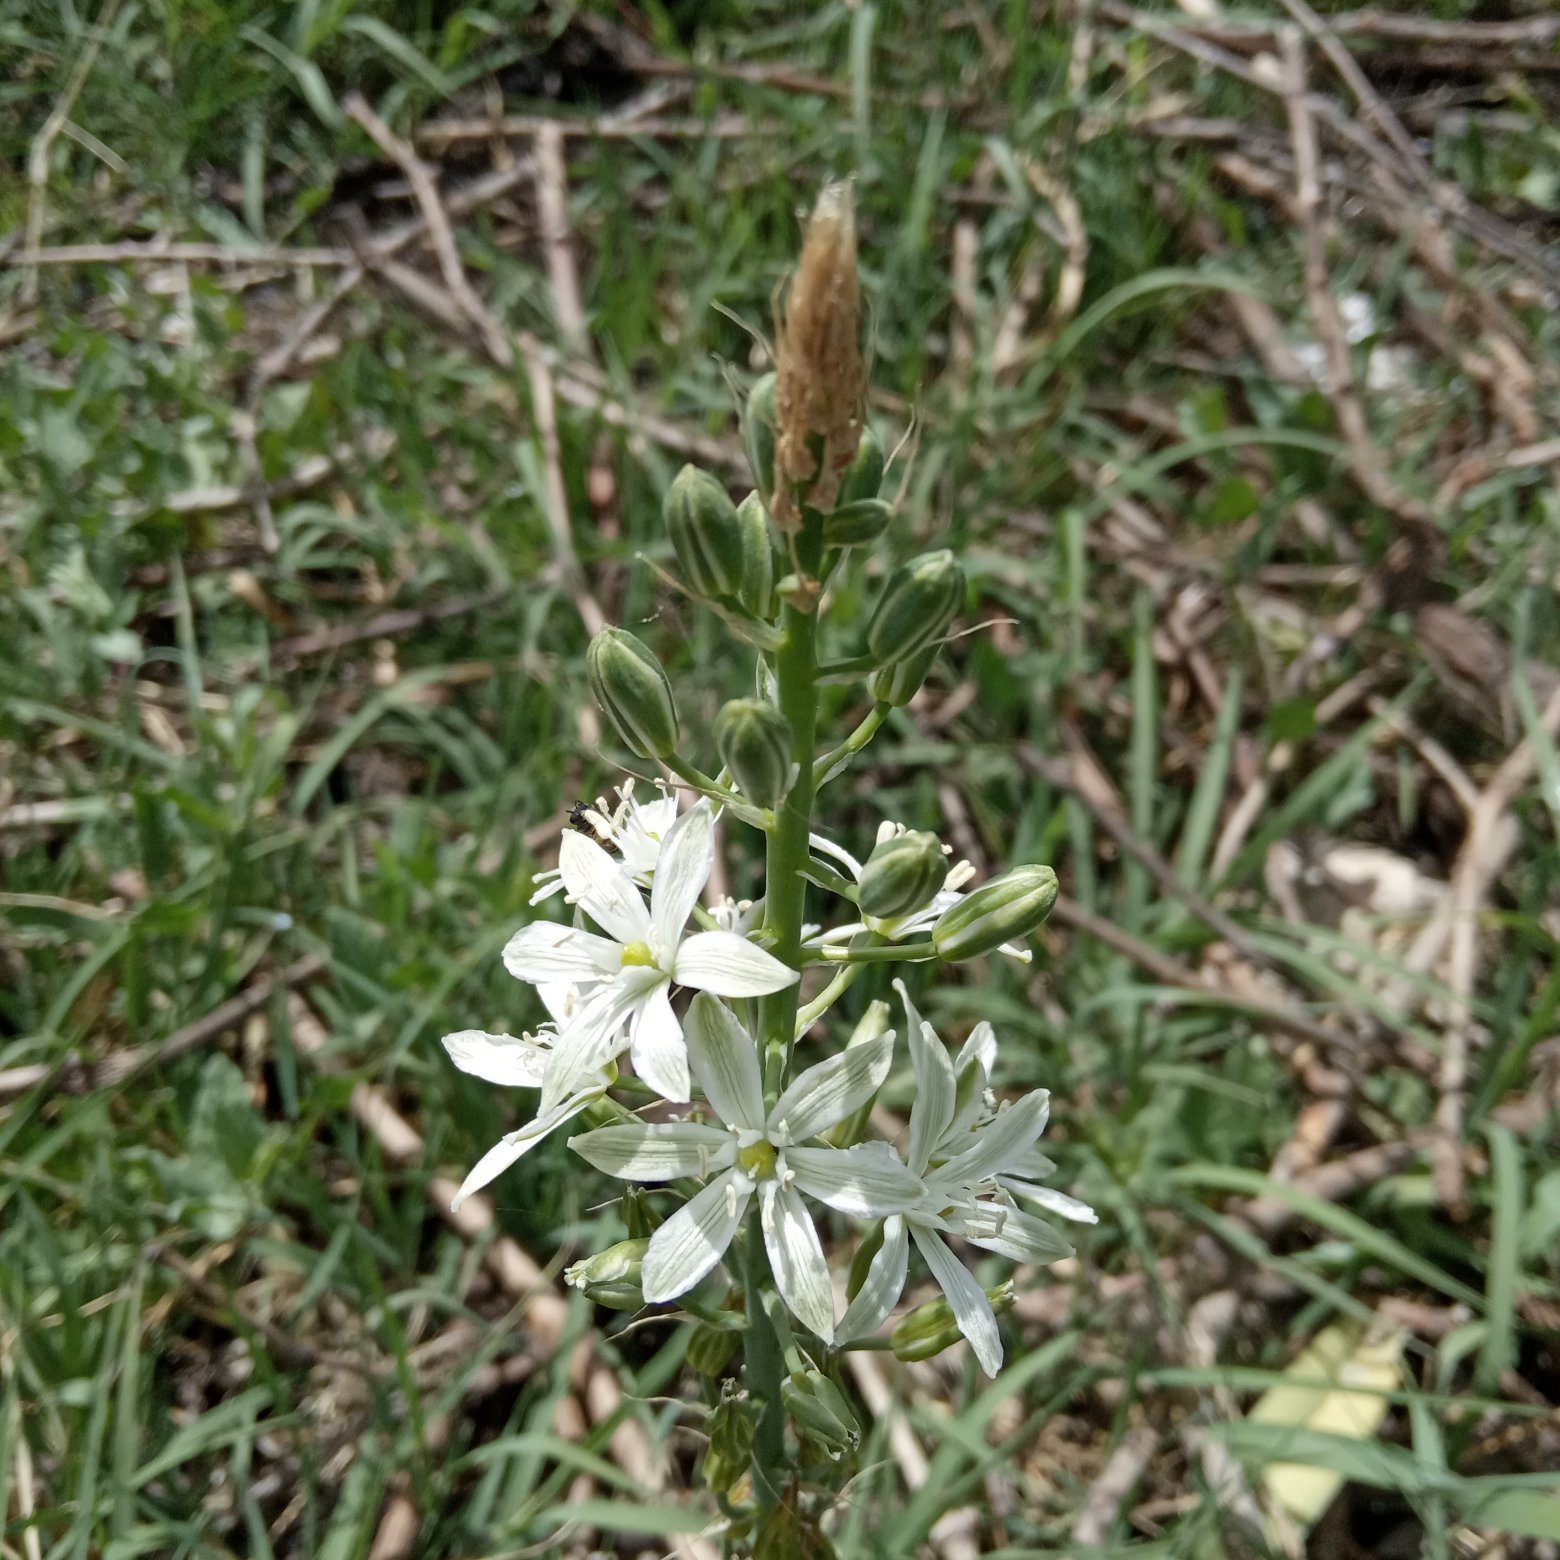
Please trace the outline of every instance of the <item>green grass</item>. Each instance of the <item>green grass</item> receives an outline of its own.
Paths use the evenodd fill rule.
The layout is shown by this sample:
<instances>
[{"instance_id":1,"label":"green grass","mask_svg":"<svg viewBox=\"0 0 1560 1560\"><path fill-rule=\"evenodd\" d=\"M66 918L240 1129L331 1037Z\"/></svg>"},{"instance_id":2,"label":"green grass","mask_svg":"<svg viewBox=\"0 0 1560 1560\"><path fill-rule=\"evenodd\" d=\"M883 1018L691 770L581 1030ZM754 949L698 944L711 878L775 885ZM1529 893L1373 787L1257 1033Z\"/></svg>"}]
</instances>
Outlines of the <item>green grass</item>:
<instances>
[{"instance_id":1,"label":"green grass","mask_svg":"<svg viewBox=\"0 0 1560 1560\"><path fill-rule=\"evenodd\" d=\"M834 1533L842 1556L917 1554L946 1509L979 1507L984 1553L1059 1553L1121 1431L1146 1414L1168 1431L1141 1495L1188 1497L1152 1528L1124 1505L1110 1552L1217 1554L1223 1513L1173 1439L1172 1410L1208 1419L1253 1468L1278 1455L1333 1467L1348 1449L1226 1420L1216 1389L1244 1405L1333 1316L1402 1301L1463 1308L1414 1338L1375 1461L1344 1464L1442 1545L1458 1523L1554 1536L1553 1427L1528 1428L1532 1393L1554 1404L1560 1197L1553 1115L1512 1108L1554 1072L1556 750L1539 722L1560 633L1552 590L1560 514L1545 468L1501 461L1557 424L1555 317L1517 269L1459 240L1458 273L1515 319L1530 428L1412 319L1457 308L1456 343L1515 383L1466 306L1403 240L1353 211L1330 252L1335 288L1371 297L1385 345L1413 348L1402 385L1366 394L1373 436L1395 481L1427 500L1465 455L1490 464L1441 502L1418 594L1400 591L1402 528L1361 493L1326 397L1279 380L1236 327L1233 299L1256 296L1304 343L1299 236L1277 207L1231 184L1214 144L1153 135L1143 119L1160 95L1287 136L1278 105L1101 17L1081 90L1067 88L1077 26L1015 6L646 6L638 49L689 67L667 78L640 70L619 8L130 0L102 11L0 2L0 232L11 236L0 287L0 1069L51 1068L45 1085L0 1097L0 1555L363 1556L397 1495L413 1503L416 1556L568 1552L567 1519L623 1554L662 1552L712 1511L687 1485L698 1440L676 1426L688 1330L569 1307L669 1469L658 1491L616 1460L612 1418L571 1439L556 1432L567 1347L494 1385L490 1368L528 1352L525 1319L428 1196L435 1173L462 1173L529 1105L455 1073L436 1042L448 1028L536 1020L496 960L549 856L547 821L618 780L623 754L581 745L585 632L554 563L529 387L371 277L252 409L280 547L261 550L252 505L191 506L188 493L252 481L233 425L256 368L334 275L130 261L44 265L27 299L28 152L104 15L108 26L46 167L43 243L345 244L405 221L412 208L338 104L355 87L403 134L436 115L608 113L660 81L685 87L666 117L746 116L746 134L569 140L570 206L594 363L616 398L685 432L735 443L732 384L748 382L806 202L829 173L855 171L880 420L916 437L886 555L953 544L973 581L964 623L924 705L897 715L828 802L835 835L863 848L881 816L942 830L950 794L963 814L958 853L1055 863L1071 901L1220 987L1176 990L1148 965L1056 921L1027 973L998 962L929 999L950 1035L988 1016L1001 1036L1000 1086L1049 1086L1060 1181L1102 1209L1047 1315L1011 1321L1008 1373L988 1385L964 1361L891 1379L933 1473L911 1492L880 1420ZM1286 921L1267 870L1284 841L1314 864L1336 840L1384 846L1445 880L1463 837L1460 812L1422 759L1361 702L1327 719L1326 696L1372 670L1377 693L1448 747L1477 783L1528 733L1537 763L1510 812L1520 840L1481 926L1469 1078L1467 1207L1438 1206L1426 1155L1335 1202L1268 1178L1308 1099L1306 1057L1230 992L1336 1020L1351 1091L1331 1158L1428 1127L1446 1032L1442 967L1407 988L1441 1000L1402 1014L1379 1000L1405 939L1361 949L1334 893L1302 880L1303 924ZM684 456L562 404L560 436L575 548L606 610L665 655L694 732L751 679L710 622L657 584L660 495ZM549 1271L621 1232L611 1190L550 1142L495 1184L499 1226ZM1496 120L1434 131L1437 171L1536 234L1554 102L1536 87ZM1064 758L1086 741L1136 833L1240 924L1279 974L1234 970L1196 914L1164 896L1081 801L1019 761L1021 747ZM456 225L466 270L505 325L562 346L527 187ZM1469 709L1423 652L1414 607L1452 599L1519 651L1519 673ZM325 974L166 1065L92 1088L80 1068L167 1037L307 953ZM1212 1240L1233 1282L1285 1277L1200 1375L1175 1352ZM1027 181L1034 160L1076 197L1089 250L1077 312L1048 319L1063 253L1055 211ZM420 1160L396 1162L348 1108L355 1083L382 1090L425 1139ZM1306 673L1296 658L1361 592L1358 576L1296 575L1353 561L1388 587ZM1226 869L1212 865L1233 808L1282 741L1294 747ZM882 559L841 578L825 630L843 654L870 607ZM426 615L387 639L298 654L287 642L400 608ZM1236 1197L1268 1191L1296 1214L1269 1243L1233 1219ZM974 228L974 307L958 319L949 261L958 222ZM1173 633L1194 590L1211 614L1196 630L1216 709ZM1042 280L1007 368L992 357L1029 266ZM492 166L478 141L446 154L447 190ZM1336 528L1318 541L1296 519L1307 500ZM851 989L842 1018L882 993L873 975ZM950 366L959 329L974 349L967 376ZM1148 1276L1113 1302L1103 1283Z\"/></svg>"}]
</instances>

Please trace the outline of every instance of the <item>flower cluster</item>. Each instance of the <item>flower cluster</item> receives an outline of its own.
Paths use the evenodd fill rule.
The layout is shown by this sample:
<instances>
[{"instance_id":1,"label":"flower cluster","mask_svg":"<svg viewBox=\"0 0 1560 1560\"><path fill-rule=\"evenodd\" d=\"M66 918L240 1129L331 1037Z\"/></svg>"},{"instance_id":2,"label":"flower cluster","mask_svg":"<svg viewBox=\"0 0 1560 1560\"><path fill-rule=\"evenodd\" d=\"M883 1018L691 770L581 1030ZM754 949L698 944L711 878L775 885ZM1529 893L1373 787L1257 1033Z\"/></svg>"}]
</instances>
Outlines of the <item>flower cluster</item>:
<instances>
[{"instance_id":1,"label":"flower cluster","mask_svg":"<svg viewBox=\"0 0 1560 1560\"><path fill-rule=\"evenodd\" d=\"M675 1300L697 1286L725 1256L754 1199L776 1289L793 1315L825 1343L857 1339L881 1329L904 1292L912 1243L920 1253L988 1374L1000 1369L1002 1349L987 1296L947 1243L950 1236L1026 1264L1056 1261L1072 1249L1049 1224L1018 1206L1019 1197L1067 1219L1093 1221L1088 1207L1038 1183L1053 1167L1035 1150L1049 1113L1045 1090L998 1106L990 1088L997 1047L990 1025L981 1023L953 1058L898 981L915 1092L904 1140L837 1141L838 1131L873 1105L894 1064L896 1032L887 1029L805 1068L767 1105L759 1047L722 998L760 997L795 983L799 974L698 903L715 859L715 814L703 799L678 816L671 796L639 805L628 789L611 815L600 804L586 819L595 838L571 827L562 836L557 874L546 877L534 903L562 892L577 924L535 921L512 937L502 956L510 973L536 986L552 1022L522 1038L468 1030L444 1037L455 1065L490 1082L541 1090L538 1116L483 1157L460 1190L462 1198L491 1180L554 1130L605 1096L625 1049L640 1081L669 1105L700 1101L688 1116L617 1121L569 1138L569 1146L596 1169L634 1184L690 1188L686 1201L649 1237L639 1280L646 1305ZM876 1251L842 1316L808 1199L860 1221L882 1221L870 1236ZM929 928L964 896L942 886L934 916L879 929L886 938ZM860 924L808 940L820 952L867 929ZM695 993L680 1021L671 1002L675 987Z\"/></svg>"}]
</instances>

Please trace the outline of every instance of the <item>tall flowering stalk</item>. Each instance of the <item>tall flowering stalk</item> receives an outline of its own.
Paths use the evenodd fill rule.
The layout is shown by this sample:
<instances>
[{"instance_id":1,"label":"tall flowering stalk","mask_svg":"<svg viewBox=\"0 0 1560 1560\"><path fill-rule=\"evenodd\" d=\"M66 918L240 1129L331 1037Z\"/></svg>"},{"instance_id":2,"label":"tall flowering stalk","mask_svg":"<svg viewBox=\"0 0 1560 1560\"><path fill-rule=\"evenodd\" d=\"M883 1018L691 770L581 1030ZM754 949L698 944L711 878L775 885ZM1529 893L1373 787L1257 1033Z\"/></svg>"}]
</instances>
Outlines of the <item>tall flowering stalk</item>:
<instances>
[{"instance_id":1,"label":"tall flowering stalk","mask_svg":"<svg viewBox=\"0 0 1560 1560\"><path fill-rule=\"evenodd\" d=\"M975 889L935 836L885 821L864 863L814 829L817 791L861 754L885 719L918 691L965 597L962 570L947 550L916 556L890 573L864 630L823 652L826 591L833 573L886 529L882 447L865 419L854 214L848 183L822 191L776 324L776 371L751 390L743 426L756 488L739 506L711 475L684 467L666 496L665 518L686 588L758 654L757 698L732 700L714 723L715 776L688 757L671 685L648 647L622 629L605 628L589 648L591 689L627 748L667 772L659 795L622 787L619 805L579 809L532 903L567 905L568 920L537 919L516 932L503 952L508 971L536 988L551 1018L533 1035L463 1030L444 1040L453 1064L492 1082L539 1090L536 1116L482 1158L460 1195L498 1176L554 1129L573 1122L569 1146L595 1169L623 1181L629 1239L570 1268L569 1282L619 1310L676 1305L700 1320L689 1363L722 1383L710 1412L703 1480L718 1495L731 1553L827 1555L822 1519L850 1472L861 1431L838 1364L843 1349L879 1346L918 1360L965 1338L988 1375L1003 1364L999 1317L1012 1285L983 1289L966 1264L979 1249L1025 1264L1055 1261L1071 1247L1039 1213L1092 1223L1088 1206L1042 1183L1053 1168L1036 1147L1050 1111L1045 1090L1007 1099L996 1092L997 1037L982 1023L953 1055L895 980L905 1027L896 1034L887 1002L874 1001L844 1044L829 1045L825 1018L851 983L883 964L1029 955L1024 943L1055 902L1051 868L1026 865ZM766 848L765 892L755 904L702 906L722 818L761 830ZM863 683L870 708L835 747L819 752L818 701L825 681ZM915 1096L904 1130L883 1136L871 1108L896 1065L907 1066ZM899 1305L916 1256L943 1294L880 1334ZM860 1226L848 1272L832 1272L821 1228ZM803 925L809 884L845 905L831 926Z\"/></svg>"}]
</instances>

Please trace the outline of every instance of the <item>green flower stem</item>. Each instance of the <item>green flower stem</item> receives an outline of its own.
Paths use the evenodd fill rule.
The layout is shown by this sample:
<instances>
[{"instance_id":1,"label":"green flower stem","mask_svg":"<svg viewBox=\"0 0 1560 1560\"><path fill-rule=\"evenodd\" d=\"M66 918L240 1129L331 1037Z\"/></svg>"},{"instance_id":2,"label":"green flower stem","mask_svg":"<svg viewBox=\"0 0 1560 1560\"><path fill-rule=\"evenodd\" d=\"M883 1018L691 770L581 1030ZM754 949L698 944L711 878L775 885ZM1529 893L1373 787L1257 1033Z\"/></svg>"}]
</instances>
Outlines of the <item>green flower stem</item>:
<instances>
[{"instance_id":1,"label":"green flower stem","mask_svg":"<svg viewBox=\"0 0 1560 1560\"><path fill-rule=\"evenodd\" d=\"M878 664L874 657L868 654L828 661L817 666L815 675L818 682L832 682L845 681L875 670Z\"/></svg>"},{"instance_id":2,"label":"green flower stem","mask_svg":"<svg viewBox=\"0 0 1560 1560\"><path fill-rule=\"evenodd\" d=\"M799 971L804 963L801 945L810 831L815 791L813 764L817 724L817 616L787 601L781 615L782 641L774 657L779 707L790 726L797 774L790 792L776 810L766 841L765 943L777 958ZM762 1405L753 1452L754 1486L764 1512L771 1510L786 1479L785 1416L781 1395L782 1349L762 1297L776 1292L756 1208L749 1225L746 1284L748 1332L745 1354L749 1390ZM800 983L758 999L759 1038L765 1060L765 1097L770 1105L780 1096L795 1039ZM822 551L820 517L810 513L794 542L798 572L816 578Z\"/></svg>"},{"instance_id":3,"label":"green flower stem","mask_svg":"<svg viewBox=\"0 0 1560 1560\"><path fill-rule=\"evenodd\" d=\"M796 1020L796 1038L800 1038L843 994L860 974L861 965L850 964L838 971L824 989L814 1000L799 1009Z\"/></svg>"},{"instance_id":4,"label":"green flower stem","mask_svg":"<svg viewBox=\"0 0 1560 1560\"><path fill-rule=\"evenodd\" d=\"M929 940L910 944L868 948L824 948L813 954L811 962L817 964L843 964L850 965L887 962L924 962L938 957L934 946Z\"/></svg>"},{"instance_id":5,"label":"green flower stem","mask_svg":"<svg viewBox=\"0 0 1560 1560\"><path fill-rule=\"evenodd\" d=\"M842 743L817 760L815 764L815 786L820 787L842 770L849 760L865 748L882 725L893 707L887 701L879 701Z\"/></svg>"},{"instance_id":6,"label":"green flower stem","mask_svg":"<svg viewBox=\"0 0 1560 1560\"><path fill-rule=\"evenodd\" d=\"M772 826L772 816L767 809L756 808L740 796L676 755L672 754L660 759L665 768L692 788L729 809L733 814L754 827L767 832Z\"/></svg>"},{"instance_id":7,"label":"green flower stem","mask_svg":"<svg viewBox=\"0 0 1560 1560\"><path fill-rule=\"evenodd\" d=\"M857 884L812 857L800 870L809 881L852 903L856 902Z\"/></svg>"}]
</instances>

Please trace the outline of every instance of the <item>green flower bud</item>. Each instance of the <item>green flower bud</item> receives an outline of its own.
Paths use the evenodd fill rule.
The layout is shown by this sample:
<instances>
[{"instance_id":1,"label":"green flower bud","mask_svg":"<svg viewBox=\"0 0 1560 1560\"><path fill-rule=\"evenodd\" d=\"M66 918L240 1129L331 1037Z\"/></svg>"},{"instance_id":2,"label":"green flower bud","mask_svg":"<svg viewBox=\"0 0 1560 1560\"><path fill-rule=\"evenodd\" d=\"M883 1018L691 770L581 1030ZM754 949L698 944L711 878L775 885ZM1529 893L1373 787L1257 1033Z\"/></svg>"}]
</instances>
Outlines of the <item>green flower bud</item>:
<instances>
[{"instance_id":1,"label":"green flower bud","mask_svg":"<svg viewBox=\"0 0 1560 1560\"><path fill-rule=\"evenodd\" d=\"M883 444L869 423L863 429L855 456L842 477L837 502L842 509L861 500L876 499L880 491L885 464Z\"/></svg>"},{"instance_id":2,"label":"green flower bud","mask_svg":"<svg viewBox=\"0 0 1560 1560\"><path fill-rule=\"evenodd\" d=\"M867 498L837 507L823 522L822 535L826 546L847 547L872 543L883 533L892 517L892 507L881 499Z\"/></svg>"},{"instance_id":3,"label":"green flower bud","mask_svg":"<svg viewBox=\"0 0 1560 1560\"><path fill-rule=\"evenodd\" d=\"M878 842L865 864L856 897L862 914L879 919L899 918L927 906L941 887L949 869L940 840L925 831L909 831Z\"/></svg>"},{"instance_id":4,"label":"green flower bud","mask_svg":"<svg viewBox=\"0 0 1560 1560\"><path fill-rule=\"evenodd\" d=\"M844 1454L855 1450L860 1441L860 1427L847 1399L833 1381L816 1370L793 1373L781 1386L782 1401L800 1433L817 1444L831 1460L837 1460Z\"/></svg>"},{"instance_id":5,"label":"green flower bud","mask_svg":"<svg viewBox=\"0 0 1560 1560\"><path fill-rule=\"evenodd\" d=\"M992 952L1006 942L1028 935L1045 920L1057 899L1057 878L1051 867L1032 865L1019 867L974 890L943 914L933 927L932 938L937 953L944 961L959 962Z\"/></svg>"},{"instance_id":6,"label":"green flower bud","mask_svg":"<svg viewBox=\"0 0 1560 1560\"><path fill-rule=\"evenodd\" d=\"M675 751L681 736L670 684L658 661L641 641L620 627L606 627L595 636L587 650L586 667L593 694L627 746L643 758L661 758Z\"/></svg>"},{"instance_id":7,"label":"green flower bud","mask_svg":"<svg viewBox=\"0 0 1560 1560\"><path fill-rule=\"evenodd\" d=\"M930 1359L961 1340L962 1336L949 1301L941 1297L916 1308L903 1317L890 1333L890 1344L895 1357L904 1362L915 1362ZM1015 1302L1014 1285L1010 1281L985 1291L994 1312L998 1315L1011 1308Z\"/></svg>"},{"instance_id":8,"label":"green flower bud","mask_svg":"<svg viewBox=\"0 0 1560 1560\"><path fill-rule=\"evenodd\" d=\"M773 495L777 421L776 402L776 375L770 372L759 379L750 393L743 419L743 429L746 453L756 486L766 506L770 504Z\"/></svg>"},{"instance_id":9,"label":"green flower bud","mask_svg":"<svg viewBox=\"0 0 1560 1560\"><path fill-rule=\"evenodd\" d=\"M939 642L957 611L964 594L964 574L950 550L942 549L913 560L895 571L877 605L867 631L868 649L875 661L882 666L908 658Z\"/></svg>"},{"instance_id":10,"label":"green flower bud","mask_svg":"<svg viewBox=\"0 0 1560 1560\"><path fill-rule=\"evenodd\" d=\"M664 496L663 517L679 561L690 585L703 596L714 598L734 597L743 582L744 564L743 530L735 507L722 484L709 474L689 464L683 467Z\"/></svg>"},{"instance_id":11,"label":"green flower bud","mask_svg":"<svg viewBox=\"0 0 1560 1560\"><path fill-rule=\"evenodd\" d=\"M617 1310L636 1310L645 1304L640 1281L642 1263L649 1244L648 1238L623 1241L567 1268L564 1275L567 1284L583 1292L595 1303Z\"/></svg>"},{"instance_id":12,"label":"green flower bud","mask_svg":"<svg viewBox=\"0 0 1560 1560\"><path fill-rule=\"evenodd\" d=\"M700 1324L696 1329L689 1343L686 1356L687 1364L698 1373L708 1377L718 1377L730 1362L736 1350L741 1334L737 1329Z\"/></svg>"},{"instance_id":13,"label":"green flower bud","mask_svg":"<svg viewBox=\"0 0 1560 1560\"><path fill-rule=\"evenodd\" d=\"M774 551L771 536L771 520L760 496L755 490L737 507L737 518L741 528L743 565L741 582L737 594L739 602L755 619L766 620L773 616L775 587Z\"/></svg>"},{"instance_id":14,"label":"green flower bud","mask_svg":"<svg viewBox=\"0 0 1560 1560\"><path fill-rule=\"evenodd\" d=\"M940 650L940 645L933 645L918 653L874 670L868 678L868 689L874 699L888 703L895 707L907 705L919 690Z\"/></svg>"},{"instance_id":15,"label":"green flower bud","mask_svg":"<svg viewBox=\"0 0 1560 1560\"><path fill-rule=\"evenodd\" d=\"M756 699L735 699L724 705L715 719L715 739L720 756L744 797L759 807L772 808L781 801L790 788L796 767L792 754L792 733L788 721L771 705Z\"/></svg>"},{"instance_id":16,"label":"green flower bud","mask_svg":"<svg viewBox=\"0 0 1560 1560\"><path fill-rule=\"evenodd\" d=\"M881 1221L876 1223L859 1245L853 1257L847 1277L846 1290L847 1300L853 1302L868 1278L871 1264L883 1246L885 1237L884 1225Z\"/></svg>"},{"instance_id":17,"label":"green flower bud","mask_svg":"<svg viewBox=\"0 0 1560 1560\"><path fill-rule=\"evenodd\" d=\"M724 1493L748 1473L755 1437L755 1425L751 1409L746 1399L732 1390L726 1390L709 1420L709 1442L703 1467L705 1482L710 1489Z\"/></svg>"},{"instance_id":18,"label":"green flower bud","mask_svg":"<svg viewBox=\"0 0 1560 1560\"><path fill-rule=\"evenodd\" d=\"M648 1239L663 1221L652 1205L645 1189L641 1186L631 1185L625 1189L621 1201L622 1217L630 1237L634 1239Z\"/></svg>"}]
</instances>

